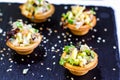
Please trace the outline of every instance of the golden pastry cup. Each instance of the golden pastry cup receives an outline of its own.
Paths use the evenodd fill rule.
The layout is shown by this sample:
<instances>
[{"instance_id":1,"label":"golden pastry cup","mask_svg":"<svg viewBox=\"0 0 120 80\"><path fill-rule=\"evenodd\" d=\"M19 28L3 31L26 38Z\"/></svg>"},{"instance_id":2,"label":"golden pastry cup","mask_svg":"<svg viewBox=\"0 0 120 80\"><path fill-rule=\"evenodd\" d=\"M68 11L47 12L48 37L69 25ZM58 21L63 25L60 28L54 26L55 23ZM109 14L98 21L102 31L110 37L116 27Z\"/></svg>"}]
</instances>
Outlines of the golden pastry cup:
<instances>
[{"instance_id":1,"label":"golden pastry cup","mask_svg":"<svg viewBox=\"0 0 120 80\"><path fill-rule=\"evenodd\" d=\"M89 73L87 72L93 69L97 66L98 62L98 56L95 52L95 55L94 60L83 67L78 66L74 66L68 63L65 63L63 66L67 69L73 74L77 76L81 76L87 74L85 73ZM66 52L64 52L61 57L64 58L66 56Z\"/></svg>"},{"instance_id":2,"label":"golden pastry cup","mask_svg":"<svg viewBox=\"0 0 120 80\"><path fill-rule=\"evenodd\" d=\"M33 22L37 23L41 22L45 22L47 19L48 18L51 16L52 16L55 11L55 7L51 4L50 5L50 10L48 10L48 11L43 13L39 13L32 15L32 13L30 13L26 14L26 9L25 11L26 7L25 9L25 4L21 5L19 7L21 10L21 14L28 18Z\"/></svg>"},{"instance_id":3,"label":"golden pastry cup","mask_svg":"<svg viewBox=\"0 0 120 80\"><path fill-rule=\"evenodd\" d=\"M42 40L42 36L40 34L39 38L40 39L36 42L27 46L22 46L24 47L19 46L15 46L8 40L6 43L6 45L17 52L18 54L23 55L31 54L34 50L40 43Z\"/></svg>"},{"instance_id":4,"label":"golden pastry cup","mask_svg":"<svg viewBox=\"0 0 120 80\"><path fill-rule=\"evenodd\" d=\"M75 25L76 26L77 25L71 24L64 25L67 26L74 35L76 35L81 36L87 34L91 28L93 28L96 24L96 17L94 15L93 19L90 24L91 24L91 26L89 25L84 25L79 28L80 29L76 29Z\"/></svg>"}]
</instances>

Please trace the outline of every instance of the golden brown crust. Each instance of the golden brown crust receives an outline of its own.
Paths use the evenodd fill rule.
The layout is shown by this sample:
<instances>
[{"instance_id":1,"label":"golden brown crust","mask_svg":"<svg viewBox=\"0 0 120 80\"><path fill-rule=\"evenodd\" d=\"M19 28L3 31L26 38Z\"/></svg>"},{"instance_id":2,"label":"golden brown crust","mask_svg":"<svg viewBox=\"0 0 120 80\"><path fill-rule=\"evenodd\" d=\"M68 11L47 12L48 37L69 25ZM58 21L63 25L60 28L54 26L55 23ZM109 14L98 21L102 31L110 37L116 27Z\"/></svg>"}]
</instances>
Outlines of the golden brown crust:
<instances>
[{"instance_id":1,"label":"golden brown crust","mask_svg":"<svg viewBox=\"0 0 120 80\"><path fill-rule=\"evenodd\" d=\"M47 18L51 16L55 11L55 7L51 4L50 5L50 10L46 12L42 13L39 13L32 15L32 13L28 12L28 14L26 14L25 5L25 4L21 5L19 7L21 10L21 14L30 19L31 21L36 22L43 22L47 20Z\"/></svg>"},{"instance_id":2,"label":"golden brown crust","mask_svg":"<svg viewBox=\"0 0 120 80\"><path fill-rule=\"evenodd\" d=\"M15 46L8 40L6 43L6 45L10 47L10 48L14 50L19 54L26 55L32 53L33 50L39 45L42 40L42 36L40 34L39 38L40 39L36 42L27 46L23 47Z\"/></svg>"},{"instance_id":3,"label":"golden brown crust","mask_svg":"<svg viewBox=\"0 0 120 80\"><path fill-rule=\"evenodd\" d=\"M95 56L94 60L83 67L78 66L74 66L68 63L65 63L64 66L66 68L73 74L79 76L86 74L89 70L91 70L97 66L98 62L98 56L95 52ZM64 58L66 54L65 52L64 52L61 57Z\"/></svg>"},{"instance_id":4,"label":"golden brown crust","mask_svg":"<svg viewBox=\"0 0 120 80\"><path fill-rule=\"evenodd\" d=\"M95 16L93 16L93 20L91 22L90 25L83 25L83 26L81 26L78 30L75 26L76 26L75 24L68 24L64 26L67 26L73 34L75 34L75 35L80 35L81 36L87 34L91 28L93 28L96 25L96 17ZM91 26L90 26L91 25Z\"/></svg>"}]
</instances>

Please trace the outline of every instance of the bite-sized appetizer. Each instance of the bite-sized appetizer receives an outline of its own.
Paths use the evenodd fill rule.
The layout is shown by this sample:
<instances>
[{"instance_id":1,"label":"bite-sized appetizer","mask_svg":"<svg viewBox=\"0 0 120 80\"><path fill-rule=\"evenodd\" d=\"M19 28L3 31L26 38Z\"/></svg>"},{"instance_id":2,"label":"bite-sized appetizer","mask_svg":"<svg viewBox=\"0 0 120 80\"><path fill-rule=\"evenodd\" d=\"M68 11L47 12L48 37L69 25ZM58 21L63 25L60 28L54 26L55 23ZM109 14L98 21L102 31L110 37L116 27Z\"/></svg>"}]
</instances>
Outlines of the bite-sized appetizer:
<instances>
[{"instance_id":1,"label":"bite-sized appetizer","mask_svg":"<svg viewBox=\"0 0 120 80\"><path fill-rule=\"evenodd\" d=\"M27 0L27 2L22 5L20 5L20 7L22 15L23 15L31 20L31 21L36 22L42 22L46 21L48 17L52 16L55 10L54 6L46 1L44 0Z\"/></svg>"},{"instance_id":2,"label":"bite-sized appetizer","mask_svg":"<svg viewBox=\"0 0 120 80\"><path fill-rule=\"evenodd\" d=\"M97 66L98 62L98 55L85 44L86 45L82 45L81 44L80 49L78 49L74 46L73 45L67 46L64 47L64 50L59 62L60 64L61 65L65 67L67 69L73 74L79 76L84 75L90 70L91 70Z\"/></svg>"},{"instance_id":3,"label":"bite-sized appetizer","mask_svg":"<svg viewBox=\"0 0 120 80\"><path fill-rule=\"evenodd\" d=\"M72 33L76 35L84 35L88 33L90 29L94 27L96 24L96 19L95 15L96 13L92 10L94 9L87 9L84 5L83 7L81 6L72 6L71 9L72 10L62 14L62 18L61 19L63 27L65 27L69 28Z\"/></svg>"},{"instance_id":4,"label":"bite-sized appetizer","mask_svg":"<svg viewBox=\"0 0 120 80\"><path fill-rule=\"evenodd\" d=\"M30 24L26 25L28 24L24 24L22 20L18 20L14 22L13 22L12 26L14 27L7 33L7 38L6 45L17 52L18 54L25 55L32 53L35 48L39 45L42 39L42 34L41 36L37 29L33 28Z\"/></svg>"}]
</instances>

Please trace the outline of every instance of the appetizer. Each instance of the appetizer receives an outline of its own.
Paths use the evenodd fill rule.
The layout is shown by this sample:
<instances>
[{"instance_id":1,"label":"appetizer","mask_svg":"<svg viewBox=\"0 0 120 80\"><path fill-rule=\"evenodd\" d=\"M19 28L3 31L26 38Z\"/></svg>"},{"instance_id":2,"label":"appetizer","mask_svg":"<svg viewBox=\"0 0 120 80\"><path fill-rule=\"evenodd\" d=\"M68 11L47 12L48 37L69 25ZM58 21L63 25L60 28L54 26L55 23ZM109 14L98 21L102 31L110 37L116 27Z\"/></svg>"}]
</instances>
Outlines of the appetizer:
<instances>
[{"instance_id":1,"label":"appetizer","mask_svg":"<svg viewBox=\"0 0 120 80\"><path fill-rule=\"evenodd\" d=\"M29 24L28 25L23 23L23 21L22 20L18 20L14 22L13 23L12 25L13 27L11 31L7 33L7 38L6 45L17 52L18 54L25 55L32 53L35 48L39 45L42 39L42 34L41 36L39 32L38 34L38 30L34 28Z\"/></svg>"},{"instance_id":2,"label":"appetizer","mask_svg":"<svg viewBox=\"0 0 120 80\"><path fill-rule=\"evenodd\" d=\"M80 49L78 49L74 46L73 45L67 46L64 47L64 50L59 62L60 64L61 65L65 67L67 69L73 74L78 76L85 75L88 71L93 69L97 66L98 62L98 55L85 44L83 45L82 46L81 44Z\"/></svg>"},{"instance_id":3,"label":"appetizer","mask_svg":"<svg viewBox=\"0 0 120 80\"><path fill-rule=\"evenodd\" d=\"M54 14L55 9L53 5L44 0L27 0L27 2L22 5L20 5L20 7L22 15L23 15L31 20L31 21L35 22L39 23L37 22L42 22L46 21L48 17L52 16L53 12Z\"/></svg>"},{"instance_id":4,"label":"appetizer","mask_svg":"<svg viewBox=\"0 0 120 80\"><path fill-rule=\"evenodd\" d=\"M68 13L63 13L62 16L61 20L63 27L65 27L69 28L71 32L75 35L79 35L79 36L87 34L91 28L93 28L96 24L96 19L95 15L96 13L92 10L94 9L87 9L84 5L83 7L81 6L72 6L71 9L71 11L66 12Z\"/></svg>"}]
</instances>

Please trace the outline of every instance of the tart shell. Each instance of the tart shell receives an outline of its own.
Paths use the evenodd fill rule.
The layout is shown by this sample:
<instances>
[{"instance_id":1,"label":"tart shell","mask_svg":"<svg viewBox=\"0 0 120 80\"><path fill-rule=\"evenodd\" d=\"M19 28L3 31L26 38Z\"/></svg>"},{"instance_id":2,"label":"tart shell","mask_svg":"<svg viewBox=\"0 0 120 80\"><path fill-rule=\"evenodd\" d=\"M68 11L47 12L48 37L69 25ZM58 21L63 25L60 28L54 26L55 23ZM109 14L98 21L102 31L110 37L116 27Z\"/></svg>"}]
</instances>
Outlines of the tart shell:
<instances>
[{"instance_id":1,"label":"tart shell","mask_svg":"<svg viewBox=\"0 0 120 80\"><path fill-rule=\"evenodd\" d=\"M6 45L17 52L18 54L23 55L31 54L34 50L40 43L42 40L42 36L40 34L38 41L34 43L27 46L22 46L24 47L19 46L15 46L8 40L6 43Z\"/></svg>"},{"instance_id":2,"label":"tart shell","mask_svg":"<svg viewBox=\"0 0 120 80\"><path fill-rule=\"evenodd\" d=\"M47 19L48 18L53 15L53 13L55 12L55 8L51 3L50 6L50 10L49 10L46 12L42 13L38 13L33 15L29 12L27 15L26 12L25 4L22 5L19 6L19 7L21 10L21 14L28 18L33 22L39 23L40 22L45 22Z\"/></svg>"},{"instance_id":3,"label":"tart shell","mask_svg":"<svg viewBox=\"0 0 120 80\"><path fill-rule=\"evenodd\" d=\"M95 52L95 56L93 61L82 67L78 66L74 66L68 63L65 63L63 66L67 69L73 74L77 76L81 76L86 74L87 72L88 74L88 71L93 69L97 66L98 62L98 56ZM66 52L64 52L61 57L64 58L66 56Z\"/></svg>"}]
</instances>

